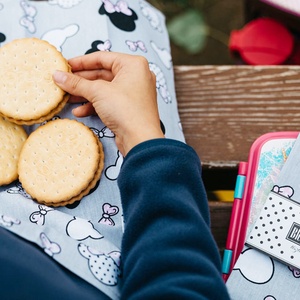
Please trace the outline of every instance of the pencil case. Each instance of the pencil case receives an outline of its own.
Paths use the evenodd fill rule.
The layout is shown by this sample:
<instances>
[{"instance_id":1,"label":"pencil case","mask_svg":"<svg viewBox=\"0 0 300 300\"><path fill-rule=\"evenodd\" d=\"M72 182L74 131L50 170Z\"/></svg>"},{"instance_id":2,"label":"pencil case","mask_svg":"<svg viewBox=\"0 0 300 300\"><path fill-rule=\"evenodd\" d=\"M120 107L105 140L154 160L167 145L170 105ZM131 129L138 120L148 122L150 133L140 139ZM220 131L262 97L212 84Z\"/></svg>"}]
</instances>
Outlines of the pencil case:
<instances>
[{"instance_id":1,"label":"pencil case","mask_svg":"<svg viewBox=\"0 0 300 300\"><path fill-rule=\"evenodd\" d=\"M223 255L222 268L223 278L226 281L242 250L248 233L250 232L258 214L259 214L264 202L273 186L274 181L279 173L290 152L300 132L291 131L287 132L273 132L264 134L254 141L249 151L248 161L239 163L238 172L234 193L234 198L225 249Z\"/></svg>"}]
</instances>

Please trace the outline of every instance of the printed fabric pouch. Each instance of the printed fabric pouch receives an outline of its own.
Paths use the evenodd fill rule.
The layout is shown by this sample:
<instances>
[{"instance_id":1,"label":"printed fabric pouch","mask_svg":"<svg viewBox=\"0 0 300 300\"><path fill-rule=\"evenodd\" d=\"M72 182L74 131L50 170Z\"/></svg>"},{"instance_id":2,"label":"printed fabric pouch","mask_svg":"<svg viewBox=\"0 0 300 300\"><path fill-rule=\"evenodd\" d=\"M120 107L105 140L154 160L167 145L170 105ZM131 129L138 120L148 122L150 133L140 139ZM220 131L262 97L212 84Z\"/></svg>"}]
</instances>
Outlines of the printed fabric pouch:
<instances>
[{"instance_id":1,"label":"printed fabric pouch","mask_svg":"<svg viewBox=\"0 0 300 300\"><path fill-rule=\"evenodd\" d=\"M32 1L20 0L0 0L0 43L3 45L17 38L35 37L51 42L67 59L97 51L113 51L146 56L149 62L149 67L157 76L158 104L162 127L166 137L185 142L177 109L172 61L170 51L169 39L165 24L165 18L159 11L145 1L81 0ZM39 204L32 200L18 181L6 186L0 187L0 225L20 236L39 245L49 255L59 263L114 299L119 298L120 271L120 246L124 228L120 198L117 181L123 158L116 147L113 133L95 116L77 119L91 128L103 144L105 159L104 171L96 187L80 201L64 207L54 208ZM89 268L89 261L92 257L99 264L104 260L109 260L112 266L109 272L111 280L106 280L102 274L93 273ZM53 118L74 118L71 112L77 104L67 104L63 111ZM41 125L37 125L24 127L29 134Z\"/></svg>"}]
</instances>

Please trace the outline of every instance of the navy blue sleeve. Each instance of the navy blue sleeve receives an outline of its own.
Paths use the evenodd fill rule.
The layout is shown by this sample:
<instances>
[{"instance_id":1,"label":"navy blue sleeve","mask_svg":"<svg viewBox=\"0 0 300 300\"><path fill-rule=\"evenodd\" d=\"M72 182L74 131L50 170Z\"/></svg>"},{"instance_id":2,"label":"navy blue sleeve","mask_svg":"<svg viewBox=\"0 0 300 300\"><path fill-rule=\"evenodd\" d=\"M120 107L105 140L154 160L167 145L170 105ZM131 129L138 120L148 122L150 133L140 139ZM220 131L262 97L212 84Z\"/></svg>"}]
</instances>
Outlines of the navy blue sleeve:
<instances>
[{"instance_id":1,"label":"navy blue sleeve","mask_svg":"<svg viewBox=\"0 0 300 300\"><path fill-rule=\"evenodd\" d=\"M41 299L45 300L62 299L83 300L81 299L96 300L108 300L109 298L103 293L76 275L59 264L53 259L44 253L40 247L23 239L0 226L0 299L5 299L9 300L18 299Z\"/></svg>"},{"instance_id":2,"label":"navy blue sleeve","mask_svg":"<svg viewBox=\"0 0 300 300\"><path fill-rule=\"evenodd\" d=\"M122 299L230 299L221 276L221 265L219 253L209 227L209 212L206 194L202 181L200 160L193 149L183 143L168 139L156 139L139 144L129 152L125 159L118 179L124 212L125 230L122 246L123 276Z\"/></svg>"}]
</instances>

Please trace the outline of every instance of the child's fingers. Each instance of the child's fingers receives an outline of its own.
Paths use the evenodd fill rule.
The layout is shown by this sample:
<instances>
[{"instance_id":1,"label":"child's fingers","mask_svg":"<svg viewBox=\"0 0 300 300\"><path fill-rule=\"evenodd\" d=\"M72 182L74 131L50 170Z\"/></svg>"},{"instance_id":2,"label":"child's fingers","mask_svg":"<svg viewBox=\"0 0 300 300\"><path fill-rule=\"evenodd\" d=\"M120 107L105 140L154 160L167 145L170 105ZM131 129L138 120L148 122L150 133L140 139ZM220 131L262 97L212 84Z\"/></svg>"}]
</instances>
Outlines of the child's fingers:
<instances>
[{"instance_id":1,"label":"child's fingers","mask_svg":"<svg viewBox=\"0 0 300 300\"><path fill-rule=\"evenodd\" d=\"M92 115L96 115L96 113L93 106L90 102L87 103L81 106L79 106L73 109L72 112L75 117L84 117Z\"/></svg>"},{"instance_id":2,"label":"child's fingers","mask_svg":"<svg viewBox=\"0 0 300 300\"><path fill-rule=\"evenodd\" d=\"M99 70L98 69L96 70L86 70L73 72L74 74L89 80L95 80L100 79L108 81L112 81L114 77L111 71L103 69Z\"/></svg>"},{"instance_id":3,"label":"child's fingers","mask_svg":"<svg viewBox=\"0 0 300 300\"><path fill-rule=\"evenodd\" d=\"M85 103L89 101L84 98L83 97L70 95L69 99L68 100L69 103Z\"/></svg>"},{"instance_id":4,"label":"child's fingers","mask_svg":"<svg viewBox=\"0 0 300 300\"><path fill-rule=\"evenodd\" d=\"M121 54L114 52L98 51L89 54L73 58L68 61L69 63L72 68L73 72L85 70L90 70L101 69L112 70L114 64L118 59L120 55Z\"/></svg>"},{"instance_id":5,"label":"child's fingers","mask_svg":"<svg viewBox=\"0 0 300 300\"><path fill-rule=\"evenodd\" d=\"M84 98L90 101L95 96L94 85L95 81L90 81L80 76L75 75L69 72L55 71L54 75L53 73L53 78L56 84L62 88L65 91L75 96L79 96ZM100 89L99 86L101 87L101 81L100 79L97 83L98 90Z\"/></svg>"}]
</instances>

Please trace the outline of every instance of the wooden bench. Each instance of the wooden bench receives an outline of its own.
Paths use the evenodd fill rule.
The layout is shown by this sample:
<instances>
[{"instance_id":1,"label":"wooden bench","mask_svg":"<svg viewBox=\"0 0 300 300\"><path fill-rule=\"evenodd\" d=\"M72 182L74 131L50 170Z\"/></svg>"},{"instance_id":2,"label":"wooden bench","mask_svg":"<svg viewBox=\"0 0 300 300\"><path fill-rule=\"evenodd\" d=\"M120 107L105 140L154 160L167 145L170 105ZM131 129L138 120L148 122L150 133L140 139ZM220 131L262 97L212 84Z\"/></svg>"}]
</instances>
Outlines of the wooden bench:
<instances>
[{"instance_id":1,"label":"wooden bench","mask_svg":"<svg viewBox=\"0 0 300 300\"><path fill-rule=\"evenodd\" d=\"M250 147L257 137L265 133L277 131L300 131L300 67L294 66L175 66L175 83L180 117L187 144L191 145L196 151L201 159L203 168L203 178L207 191L224 189L234 190L238 163L247 160ZM232 204L218 201L209 201L211 216L211 229L222 254L225 245Z\"/></svg>"}]
</instances>

